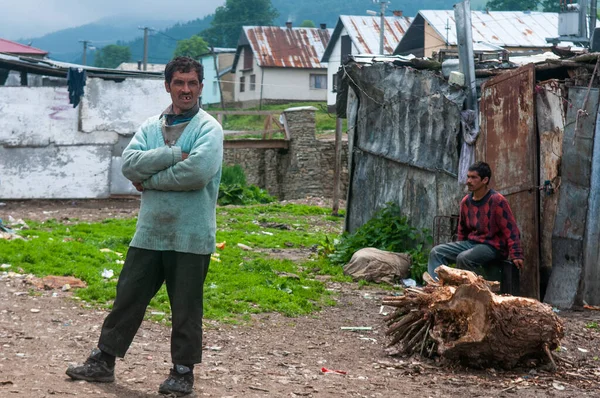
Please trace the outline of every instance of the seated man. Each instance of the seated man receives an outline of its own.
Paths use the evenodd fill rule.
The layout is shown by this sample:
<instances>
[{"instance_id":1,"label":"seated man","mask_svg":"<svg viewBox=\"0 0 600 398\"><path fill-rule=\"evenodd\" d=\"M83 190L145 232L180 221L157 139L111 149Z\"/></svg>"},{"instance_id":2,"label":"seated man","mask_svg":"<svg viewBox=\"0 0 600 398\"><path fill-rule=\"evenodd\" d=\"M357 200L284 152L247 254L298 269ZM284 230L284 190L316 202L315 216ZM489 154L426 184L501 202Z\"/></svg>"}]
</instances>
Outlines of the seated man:
<instances>
[{"instance_id":1,"label":"seated man","mask_svg":"<svg viewBox=\"0 0 600 398\"><path fill-rule=\"evenodd\" d=\"M495 260L509 258L519 270L523 268L523 254L520 241L520 233L507 200L499 193L489 188L488 184L491 178L491 170L488 164L483 162L477 162L469 167L467 178L467 187L471 193L465 196L461 203L458 230L458 241L435 246L430 253L428 264L428 271L434 280L438 280L435 270L438 266L456 262L457 268L473 271L480 266L485 266Z\"/></svg>"}]
</instances>

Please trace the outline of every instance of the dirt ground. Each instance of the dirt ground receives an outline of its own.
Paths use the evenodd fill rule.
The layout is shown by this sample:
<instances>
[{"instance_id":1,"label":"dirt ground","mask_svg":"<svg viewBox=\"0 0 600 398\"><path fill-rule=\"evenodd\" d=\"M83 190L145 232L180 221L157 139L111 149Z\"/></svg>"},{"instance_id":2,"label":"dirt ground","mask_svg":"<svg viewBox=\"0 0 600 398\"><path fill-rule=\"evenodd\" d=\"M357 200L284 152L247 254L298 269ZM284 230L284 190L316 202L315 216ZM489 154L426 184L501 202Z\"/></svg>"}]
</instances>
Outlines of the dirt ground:
<instances>
[{"instance_id":1,"label":"dirt ground","mask_svg":"<svg viewBox=\"0 0 600 398\"><path fill-rule=\"evenodd\" d=\"M473 370L419 358L394 358L387 355L383 312L390 311L390 307L381 307L381 299L386 293L372 287L362 289L356 284L329 283L328 288L338 292L338 304L310 316L289 318L276 314L256 315L250 325L238 326L206 321L204 331L204 361L195 370L196 396L219 397L471 397L600 397L600 329L585 327L593 322L600 323L600 311L560 312L566 331L557 372L526 368L509 371L494 369ZM47 397L73 396L86 397L157 397L157 388L169 370L169 328L149 321L143 323L126 358L117 362L115 384L97 384L70 381L64 372L68 364L83 360L96 343L106 312L97 310L74 298L70 292L44 290L28 294L32 286L22 277L2 272L0 276L0 397ZM111 217L131 217L136 213L139 202L137 197L117 200L69 201L5 201L0 207L0 218L45 220L49 218L93 221ZM341 327L372 327L370 331L345 331ZM323 371L327 369L345 371L345 375Z\"/></svg>"}]
</instances>

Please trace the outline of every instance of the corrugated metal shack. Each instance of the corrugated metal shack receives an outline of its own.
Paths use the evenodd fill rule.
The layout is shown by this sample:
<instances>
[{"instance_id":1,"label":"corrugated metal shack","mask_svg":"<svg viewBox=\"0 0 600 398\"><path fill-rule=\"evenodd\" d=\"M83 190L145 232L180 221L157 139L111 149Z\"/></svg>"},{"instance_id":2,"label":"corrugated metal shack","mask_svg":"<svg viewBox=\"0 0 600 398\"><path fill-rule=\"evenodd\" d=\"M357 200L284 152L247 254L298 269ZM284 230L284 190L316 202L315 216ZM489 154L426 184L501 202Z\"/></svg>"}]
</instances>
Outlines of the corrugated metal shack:
<instances>
[{"instance_id":1,"label":"corrugated metal shack","mask_svg":"<svg viewBox=\"0 0 600 398\"><path fill-rule=\"evenodd\" d=\"M515 69L514 65L491 61L476 70L481 93L480 106L481 131L476 144L476 159L489 162L493 170L492 187L505 195L510 202L521 231L526 258L526 269L521 274L521 295L539 298L561 309L600 304L600 268L599 264L600 232L600 140L594 140L600 127L597 54L588 54L566 59L545 61ZM466 192L455 177L458 165L460 136L459 115L464 97L461 91L448 86L440 75L425 69L431 65L421 60L382 60L366 64L352 61L344 66L348 86L347 116L349 121L350 171L346 227L351 232L365 222L388 201L399 203L415 226L432 228L434 216L457 214L460 197Z\"/></svg>"},{"instance_id":2,"label":"corrugated metal shack","mask_svg":"<svg viewBox=\"0 0 600 398\"><path fill-rule=\"evenodd\" d=\"M431 228L435 216L439 214L456 214L458 202L463 194L463 189L458 183L457 179L460 115L465 97L464 89L450 86L440 74L426 69L420 70L403 66L401 57L392 62L365 63L353 61L343 66L349 90L347 105L350 183L348 195L346 226L348 231L353 231L370 219L374 213L388 202L397 202L416 227Z\"/></svg>"}]
</instances>

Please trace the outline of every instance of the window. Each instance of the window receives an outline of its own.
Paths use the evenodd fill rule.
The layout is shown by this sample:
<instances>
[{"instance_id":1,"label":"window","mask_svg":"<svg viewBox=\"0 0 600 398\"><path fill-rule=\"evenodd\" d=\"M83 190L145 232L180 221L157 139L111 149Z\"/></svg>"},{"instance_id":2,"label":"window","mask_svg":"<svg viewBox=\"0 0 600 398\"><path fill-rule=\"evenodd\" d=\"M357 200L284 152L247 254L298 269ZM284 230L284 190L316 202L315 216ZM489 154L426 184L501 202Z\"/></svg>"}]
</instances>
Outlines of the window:
<instances>
[{"instance_id":1,"label":"window","mask_svg":"<svg viewBox=\"0 0 600 398\"><path fill-rule=\"evenodd\" d=\"M311 74L310 77L310 89L326 89L327 87L327 76L323 74Z\"/></svg>"},{"instance_id":2,"label":"window","mask_svg":"<svg viewBox=\"0 0 600 398\"><path fill-rule=\"evenodd\" d=\"M216 96L218 93L218 82L216 81L214 82L213 83L213 87L212 92L213 90L213 96Z\"/></svg>"},{"instance_id":3,"label":"window","mask_svg":"<svg viewBox=\"0 0 600 398\"><path fill-rule=\"evenodd\" d=\"M243 69L246 70L252 70L253 68L253 54L251 49L249 46L244 48L244 56Z\"/></svg>"},{"instance_id":4,"label":"window","mask_svg":"<svg viewBox=\"0 0 600 398\"><path fill-rule=\"evenodd\" d=\"M250 79L249 90L251 91L255 91L256 87L256 75L252 74L254 75L250 75Z\"/></svg>"},{"instance_id":5,"label":"window","mask_svg":"<svg viewBox=\"0 0 600 398\"><path fill-rule=\"evenodd\" d=\"M332 75L332 92L337 92L338 82L338 74L336 73Z\"/></svg>"},{"instance_id":6,"label":"window","mask_svg":"<svg viewBox=\"0 0 600 398\"><path fill-rule=\"evenodd\" d=\"M342 62L346 62L348 59L352 51L352 42L349 35L345 35L341 37L341 58Z\"/></svg>"},{"instance_id":7,"label":"window","mask_svg":"<svg viewBox=\"0 0 600 398\"><path fill-rule=\"evenodd\" d=\"M240 92L245 92L245 77L240 77Z\"/></svg>"}]
</instances>

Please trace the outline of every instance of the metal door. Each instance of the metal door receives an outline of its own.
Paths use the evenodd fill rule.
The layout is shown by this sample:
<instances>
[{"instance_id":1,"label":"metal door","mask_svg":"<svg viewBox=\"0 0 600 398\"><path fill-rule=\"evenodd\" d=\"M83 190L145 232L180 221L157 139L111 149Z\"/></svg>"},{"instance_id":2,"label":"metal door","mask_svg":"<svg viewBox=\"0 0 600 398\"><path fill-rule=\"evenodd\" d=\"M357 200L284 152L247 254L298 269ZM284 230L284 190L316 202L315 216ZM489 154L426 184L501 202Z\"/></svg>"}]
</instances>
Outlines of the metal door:
<instances>
[{"instance_id":1,"label":"metal door","mask_svg":"<svg viewBox=\"0 0 600 398\"><path fill-rule=\"evenodd\" d=\"M510 204L520 230L525 259L524 269L521 273L521 295L539 299L539 191L538 142L535 121L535 105L534 100L535 70L534 65L530 64L491 79L482 86L481 103L481 133L476 146L477 160L482 160L490 164L492 171L491 187L505 196Z\"/></svg>"}]
</instances>

